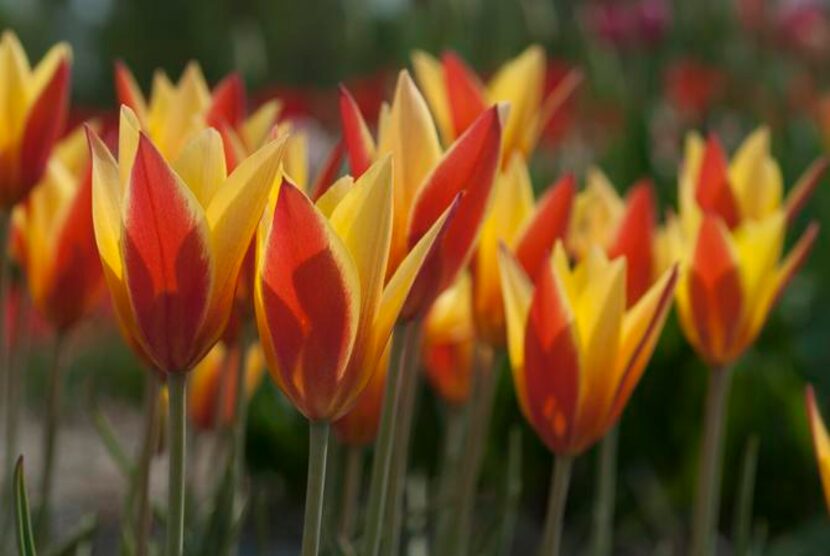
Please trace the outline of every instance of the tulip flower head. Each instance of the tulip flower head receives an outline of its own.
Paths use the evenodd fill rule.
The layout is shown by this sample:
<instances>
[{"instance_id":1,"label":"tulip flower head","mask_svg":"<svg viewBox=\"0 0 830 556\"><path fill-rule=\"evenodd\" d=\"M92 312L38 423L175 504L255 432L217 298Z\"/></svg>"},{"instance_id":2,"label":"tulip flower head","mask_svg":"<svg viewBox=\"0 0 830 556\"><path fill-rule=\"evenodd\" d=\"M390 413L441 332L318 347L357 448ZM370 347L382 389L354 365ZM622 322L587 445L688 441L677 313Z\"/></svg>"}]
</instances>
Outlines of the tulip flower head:
<instances>
[{"instance_id":1,"label":"tulip flower head","mask_svg":"<svg viewBox=\"0 0 830 556\"><path fill-rule=\"evenodd\" d=\"M440 61L422 51L416 51L412 57L415 74L438 124L444 143L449 144L465 131L474 120L492 103L508 103L511 108L506 121L502 139L505 165L516 153L526 158L532 153L540 136L547 124L577 87L581 80L579 72L571 72L546 98L544 94L546 63L544 51L540 46L531 46L518 56L505 64L485 86L457 54L445 51Z\"/></svg>"},{"instance_id":2,"label":"tulip flower head","mask_svg":"<svg viewBox=\"0 0 830 556\"><path fill-rule=\"evenodd\" d=\"M239 164L231 174L227 174L222 136L211 127L196 134L173 161L165 158L146 133L141 131L135 114L125 106L121 113L118 163L94 131L88 134L93 161L93 216L95 235L106 279L121 329L132 346L162 373L189 371L210 349L222 334L230 313L240 267L270 193L281 162L284 137L270 142Z\"/></svg>"},{"instance_id":3,"label":"tulip flower head","mask_svg":"<svg viewBox=\"0 0 830 556\"><path fill-rule=\"evenodd\" d=\"M567 241L568 250L579 260L585 257L596 244L611 258L625 256L627 261L627 305L631 306L642 296L657 276L656 245L656 210L652 185L648 180L641 180L631 187L624 201L601 170L594 168L588 172L585 189L577 196L572 214Z\"/></svg>"},{"instance_id":4,"label":"tulip flower head","mask_svg":"<svg viewBox=\"0 0 830 556\"><path fill-rule=\"evenodd\" d=\"M303 414L312 421L331 421L342 417L354 404L376 368L411 287L433 245L443 230L449 214L446 210L412 248L389 279L385 281L392 243L393 208L392 161L388 156L373 164L356 182L349 176L342 178L315 203L286 178L262 221L258 235L254 296L257 324L271 375L286 395Z\"/></svg>"},{"instance_id":5,"label":"tulip flower head","mask_svg":"<svg viewBox=\"0 0 830 556\"><path fill-rule=\"evenodd\" d=\"M425 263L413 287L402 314L402 318L409 319L422 316L440 292L449 287L470 258L487 208L499 161L502 130L502 113L507 107L491 106L478 115L464 133L443 153L426 103L407 72L403 71L399 77L392 104L381 112L377 143L373 139L355 101L345 89L341 89L341 111L346 149L352 173L359 177L374 160L390 154L394 160L393 181L394 216L388 276L397 269L406 253L417 243L461 193L452 221Z\"/></svg>"},{"instance_id":6,"label":"tulip flower head","mask_svg":"<svg viewBox=\"0 0 830 556\"><path fill-rule=\"evenodd\" d=\"M733 363L757 337L771 309L792 277L804 261L817 235L819 225L812 223L787 255L783 256L786 227L814 189L825 166L824 160L814 164L787 197L783 198L783 182L779 167L770 154L768 130L762 128L747 138L729 163L716 136L705 140L692 134L687 141L684 165L679 184L680 218L669 222L667 233L681 267L677 298L680 321L686 337L709 366L719 368Z\"/></svg>"},{"instance_id":7,"label":"tulip flower head","mask_svg":"<svg viewBox=\"0 0 830 556\"><path fill-rule=\"evenodd\" d=\"M25 198L44 173L53 146L63 131L68 109L71 51L68 45L61 43L52 47L36 67L31 68L26 55L15 34L7 29L0 38L0 95L4 100L4 111L0 125L0 207L7 210Z\"/></svg>"},{"instance_id":8,"label":"tulip flower head","mask_svg":"<svg viewBox=\"0 0 830 556\"><path fill-rule=\"evenodd\" d=\"M805 394L807 411L813 443L814 450L817 461L820 478L824 493L828 513L830 513L830 436L819 412L812 386L808 385Z\"/></svg>"},{"instance_id":9,"label":"tulip flower head","mask_svg":"<svg viewBox=\"0 0 830 556\"><path fill-rule=\"evenodd\" d=\"M89 153L83 128L79 128L56 145L43 177L32 191L26 202L16 206L12 214L12 241L17 258L25 272L30 294L39 312L58 330L65 330L90 311L99 298L103 279L92 223L91 176Z\"/></svg>"},{"instance_id":10,"label":"tulip flower head","mask_svg":"<svg viewBox=\"0 0 830 556\"><path fill-rule=\"evenodd\" d=\"M332 424L335 435L340 443L350 446L365 446L374 442L378 432L385 389L391 342L387 346L376 367L372 373L368 383L349 412Z\"/></svg>"},{"instance_id":11,"label":"tulip flower head","mask_svg":"<svg viewBox=\"0 0 830 556\"><path fill-rule=\"evenodd\" d=\"M654 349L670 306L677 275L676 267L666 271L633 307L626 309L626 260L622 257L610 260L597 246L572 269L561 241L555 247L549 264L542 264L533 282L525 273L516 258L505 248L501 252L500 263L508 331L508 346L517 394L523 413L548 448L556 454L577 455L601 438L616 423L639 380Z\"/></svg>"},{"instance_id":12,"label":"tulip flower head","mask_svg":"<svg viewBox=\"0 0 830 556\"><path fill-rule=\"evenodd\" d=\"M575 192L575 182L572 175L567 175L551 186L538 201L534 201L532 185L526 163L521 156L515 154L509 165L499 175L495 182L493 195L471 263L472 275L472 302L476 331L480 339L494 346L502 346L505 342L505 329L503 305L498 267L499 244L503 243L515 251L526 273L533 275L552 248L555 241L564 238L569 226L571 210Z\"/></svg>"}]
</instances>

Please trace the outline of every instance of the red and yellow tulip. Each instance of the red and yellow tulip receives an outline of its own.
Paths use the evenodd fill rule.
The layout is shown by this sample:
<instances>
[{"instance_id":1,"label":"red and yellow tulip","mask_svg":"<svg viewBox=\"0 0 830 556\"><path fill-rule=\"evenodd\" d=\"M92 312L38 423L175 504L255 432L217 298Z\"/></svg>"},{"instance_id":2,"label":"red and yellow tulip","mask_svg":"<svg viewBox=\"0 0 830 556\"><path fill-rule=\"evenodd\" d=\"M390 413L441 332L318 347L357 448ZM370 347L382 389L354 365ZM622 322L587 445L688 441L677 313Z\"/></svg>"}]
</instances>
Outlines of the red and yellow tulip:
<instances>
[{"instance_id":1,"label":"red and yellow tulip","mask_svg":"<svg viewBox=\"0 0 830 556\"><path fill-rule=\"evenodd\" d=\"M579 260L587 256L593 246L599 246L611 259L625 255L627 262L627 305L631 306L646 292L657 276L657 255L656 208L651 182L642 179L630 188L624 200L618 194L609 180L601 170L594 168L587 173L585 189L577 196L568 233L567 243L568 251Z\"/></svg>"},{"instance_id":2,"label":"red and yellow tulip","mask_svg":"<svg viewBox=\"0 0 830 556\"><path fill-rule=\"evenodd\" d=\"M345 89L341 89L341 110L344 132L344 140L352 173L359 177L373 161L390 154L394 162L393 180L393 198L394 212L388 276L397 269L406 253L414 246L461 192L453 218L426 262L413 287L402 313L404 319L424 314L440 292L450 286L471 255L487 207L499 160L502 126L498 106L492 106L483 111L460 137L444 152L440 146L433 122L425 101L406 71L399 76L392 104L381 112L377 143L373 139L355 102Z\"/></svg>"},{"instance_id":3,"label":"red and yellow tulip","mask_svg":"<svg viewBox=\"0 0 830 556\"><path fill-rule=\"evenodd\" d=\"M670 305L677 275L676 267L666 271L633 307L626 308L626 260L622 257L611 260L597 247L572 269L562 243L557 243L549 264L543 263L532 282L517 260L506 248L502 250L500 260L508 333L508 346L517 394L524 415L548 448L556 454L573 455L581 453L602 437L616 423L639 380L654 349Z\"/></svg>"},{"instance_id":4,"label":"red and yellow tulip","mask_svg":"<svg viewBox=\"0 0 830 556\"><path fill-rule=\"evenodd\" d=\"M355 182L350 176L343 177L315 202L285 178L277 196L263 218L258 235L254 294L256 318L271 376L297 408L312 421L331 421L342 417L354 404L376 368L416 277L447 222L448 210L440 215L386 281L392 244L393 208L392 162L388 156L369 167Z\"/></svg>"},{"instance_id":5,"label":"red and yellow tulip","mask_svg":"<svg viewBox=\"0 0 830 556\"><path fill-rule=\"evenodd\" d=\"M762 128L749 135L729 163L717 137L712 136L706 141L693 133L687 140L684 165L679 184L680 218L669 222L667 231L675 256L682 264L677 291L677 299L681 325L687 338L703 359L712 367L722 367L733 363L757 337L771 309L789 281L804 261L818 233L818 225L812 222L787 256L783 257L786 228L814 189L826 165L823 159L813 165L787 197L783 197L783 182L778 165L771 155L768 130Z\"/></svg>"},{"instance_id":6,"label":"red and yellow tulip","mask_svg":"<svg viewBox=\"0 0 830 556\"><path fill-rule=\"evenodd\" d=\"M241 364L239 350L230 348L222 342L218 342L193 369L188 386L188 399L187 408L190 420L201 430L211 430L233 424L235 415L237 382ZM264 359L261 348L256 344L249 347L244 358L244 395L250 399L261 382L264 372Z\"/></svg>"},{"instance_id":7,"label":"red and yellow tulip","mask_svg":"<svg viewBox=\"0 0 830 556\"><path fill-rule=\"evenodd\" d=\"M368 445L374 442L378 432L388 369L391 340L371 375L369 381L352 408L342 417L333 423L333 429L338 441L345 445L358 447Z\"/></svg>"},{"instance_id":8,"label":"red and yellow tulip","mask_svg":"<svg viewBox=\"0 0 830 556\"><path fill-rule=\"evenodd\" d=\"M443 292L436 300L428 312L423 324L422 359L427 379L432 387L444 400L453 405L462 405L469 399L473 372L473 359L476 335L472 311L472 282L469 273L465 272L460 275L455 284Z\"/></svg>"},{"instance_id":9,"label":"red and yellow tulip","mask_svg":"<svg viewBox=\"0 0 830 556\"><path fill-rule=\"evenodd\" d=\"M45 173L25 202L16 206L12 214L13 250L25 273L31 297L40 314L59 330L67 329L89 311L99 298L103 279L92 223L91 176L89 153L83 128L80 127L55 146Z\"/></svg>"},{"instance_id":10,"label":"red and yellow tulip","mask_svg":"<svg viewBox=\"0 0 830 556\"><path fill-rule=\"evenodd\" d=\"M813 445L818 467L820 478L824 493L828 513L830 513L830 436L819 412L812 386L808 385L805 393L806 405Z\"/></svg>"},{"instance_id":11,"label":"red and yellow tulip","mask_svg":"<svg viewBox=\"0 0 830 556\"><path fill-rule=\"evenodd\" d=\"M531 155L541 134L549 121L573 92L581 80L579 72L573 71L564 79L545 98L544 93L545 84L546 60L544 50L539 46L531 46L518 56L504 64L485 86L458 55L452 52L444 52L440 61L425 52L416 51L412 57L415 74L433 113L445 144L450 144L467 129L472 122L491 104L505 102L511 106L505 125L502 139L505 165L517 153L526 158Z\"/></svg>"},{"instance_id":12,"label":"red and yellow tulip","mask_svg":"<svg viewBox=\"0 0 830 556\"><path fill-rule=\"evenodd\" d=\"M163 373L188 371L211 349L222 333L230 313L240 267L268 199L281 162L284 138L271 141L239 164L231 174L227 174L222 136L212 128L202 130L183 146L175 159L166 158L141 128L133 111L123 106L120 119L118 163L94 131L88 134L93 160L93 217L96 240L121 330L133 347Z\"/></svg>"},{"instance_id":13,"label":"red and yellow tulip","mask_svg":"<svg viewBox=\"0 0 830 556\"><path fill-rule=\"evenodd\" d=\"M26 55L14 32L6 30L0 39L0 96L3 100L3 114L0 118L0 207L7 210L25 198L45 172L52 148L62 133L68 109L71 51L68 45L61 43L52 47L36 67L31 68Z\"/></svg>"}]
</instances>

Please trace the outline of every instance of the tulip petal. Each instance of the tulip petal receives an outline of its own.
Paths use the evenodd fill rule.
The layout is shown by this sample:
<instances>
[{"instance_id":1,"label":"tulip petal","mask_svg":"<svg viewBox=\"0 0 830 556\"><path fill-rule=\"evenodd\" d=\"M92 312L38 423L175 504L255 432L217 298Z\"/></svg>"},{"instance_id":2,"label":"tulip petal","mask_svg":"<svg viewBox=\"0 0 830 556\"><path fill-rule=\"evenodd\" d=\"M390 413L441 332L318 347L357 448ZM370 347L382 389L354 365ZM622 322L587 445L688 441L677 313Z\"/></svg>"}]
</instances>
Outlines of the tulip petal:
<instances>
[{"instance_id":1,"label":"tulip petal","mask_svg":"<svg viewBox=\"0 0 830 556\"><path fill-rule=\"evenodd\" d=\"M489 97L492 101L507 102L510 106L510 114L504 126L503 141L506 155L510 155L517 148L521 147L524 135L535 131L535 120L538 116L542 102L545 68L545 53L539 45L532 45L501 68L488 84Z\"/></svg>"},{"instance_id":2,"label":"tulip petal","mask_svg":"<svg viewBox=\"0 0 830 556\"><path fill-rule=\"evenodd\" d=\"M280 102L273 100L263 104L253 112L253 114L244 121L239 132L245 145L250 152L259 147L265 143L271 131L276 124L281 108Z\"/></svg>"},{"instance_id":3,"label":"tulip petal","mask_svg":"<svg viewBox=\"0 0 830 556\"><path fill-rule=\"evenodd\" d=\"M27 116L21 147L21 182L29 187L35 184L40 178L44 170L53 146L63 131L68 110L69 96L69 63L67 59L63 59L58 64L54 72L30 109Z\"/></svg>"},{"instance_id":4,"label":"tulip petal","mask_svg":"<svg viewBox=\"0 0 830 556\"><path fill-rule=\"evenodd\" d=\"M167 165L162 156L146 136L142 133L124 202L124 219L125 233L122 244L126 282L136 323L149 349L149 353L159 370L167 372L186 372L202 355L195 341L201 329L210 298L212 266L209 232L202 209L185 185Z\"/></svg>"},{"instance_id":5,"label":"tulip petal","mask_svg":"<svg viewBox=\"0 0 830 556\"><path fill-rule=\"evenodd\" d=\"M121 254L122 215L123 195L118 166L107 147L94 131L87 127L86 131L91 155L92 171L92 212L96 241L102 262L120 281L123 276L123 266Z\"/></svg>"},{"instance_id":6,"label":"tulip petal","mask_svg":"<svg viewBox=\"0 0 830 556\"><path fill-rule=\"evenodd\" d=\"M336 182L337 176L340 171L345 153L344 143L341 139L332 148L319 171L315 180L310 189L312 200L318 201L323 194Z\"/></svg>"},{"instance_id":7,"label":"tulip petal","mask_svg":"<svg viewBox=\"0 0 830 556\"><path fill-rule=\"evenodd\" d=\"M537 203L535 211L521 233L515 248L516 256L525 272L531 276L537 275L556 241L564 238L567 232L576 188L575 177L571 174L567 174L549 188Z\"/></svg>"},{"instance_id":8,"label":"tulip petal","mask_svg":"<svg viewBox=\"0 0 830 556\"><path fill-rule=\"evenodd\" d=\"M815 456L816 456L820 478L824 492L827 509L830 513L830 437L818 409L812 385L808 385L805 391L806 405Z\"/></svg>"},{"instance_id":9,"label":"tulip petal","mask_svg":"<svg viewBox=\"0 0 830 556\"><path fill-rule=\"evenodd\" d=\"M497 107L493 106L482 114L476 121L454 144L431 173L415 201L409 231L409 244L413 245L449 205L457 193L464 192L456 213L437 249L426 263L418 279L424 283L415 288L421 295L408 301L406 315L410 316L425 311L438 294L452 283L458 272L466 263L477 238L488 202L500 156L501 127Z\"/></svg>"},{"instance_id":10,"label":"tulip petal","mask_svg":"<svg viewBox=\"0 0 830 556\"><path fill-rule=\"evenodd\" d=\"M694 327L699 343L700 355L711 365L720 365L730 362L724 360L734 341L741 323L741 317L744 306L743 293L735 249L728 231L722 220L716 216L706 214L700 226L687 283L691 314L691 323Z\"/></svg>"},{"instance_id":11,"label":"tulip petal","mask_svg":"<svg viewBox=\"0 0 830 556\"><path fill-rule=\"evenodd\" d=\"M821 157L812 163L802 175L796 184L786 197L784 204L788 223L792 223L808 200L812 195L828 167L828 158Z\"/></svg>"},{"instance_id":12,"label":"tulip petal","mask_svg":"<svg viewBox=\"0 0 830 556\"><path fill-rule=\"evenodd\" d=\"M238 73L231 73L219 82L214 89L211 96L211 104L205 116L207 126L218 127L222 125L229 125L235 128L243 122L246 112L246 95L244 82Z\"/></svg>"},{"instance_id":13,"label":"tulip petal","mask_svg":"<svg viewBox=\"0 0 830 556\"><path fill-rule=\"evenodd\" d=\"M120 105L125 105L131 109L143 119L146 119L147 113L147 106L146 101L136 81L134 76L127 66L120 60L116 60L114 69L116 94L117 100Z\"/></svg>"},{"instance_id":14,"label":"tulip petal","mask_svg":"<svg viewBox=\"0 0 830 556\"><path fill-rule=\"evenodd\" d=\"M194 137L183 149L177 160L173 163L172 167L187 185L202 207L207 207L215 194L223 184L227 176L223 143L219 132L212 128L207 128Z\"/></svg>"},{"instance_id":15,"label":"tulip petal","mask_svg":"<svg viewBox=\"0 0 830 556\"><path fill-rule=\"evenodd\" d=\"M352 95L344 86L340 86L340 111L343 129L343 137L347 152L352 176L359 177L367 170L375 154L375 146L368 128L357 104Z\"/></svg>"},{"instance_id":16,"label":"tulip petal","mask_svg":"<svg viewBox=\"0 0 830 556\"><path fill-rule=\"evenodd\" d=\"M118 162L120 181L122 189L126 189L137 150L139 141L139 134L141 126L135 113L128 106L122 106L119 115Z\"/></svg>"},{"instance_id":17,"label":"tulip petal","mask_svg":"<svg viewBox=\"0 0 830 556\"><path fill-rule=\"evenodd\" d=\"M707 141L699 172L695 197L698 204L704 213L716 214L722 218L730 229L738 224L740 217L738 202L731 188L729 180L726 156L717 136L711 135Z\"/></svg>"},{"instance_id":18,"label":"tulip petal","mask_svg":"<svg viewBox=\"0 0 830 556\"><path fill-rule=\"evenodd\" d=\"M414 72L419 85L429 105L445 145L450 144L456 136L453 125L449 102L447 97L446 84L443 67L439 61L424 51L415 51L412 55L412 60Z\"/></svg>"},{"instance_id":19,"label":"tulip petal","mask_svg":"<svg viewBox=\"0 0 830 556\"><path fill-rule=\"evenodd\" d=\"M645 180L633 187L627 196L626 210L617 230L614 242L609 250L609 257L625 256L627 262L627 305L631 307L650 286L654 275L654 255L653 250L656 222L656 210L651 181Z\"/></svg>"},{"instance_id":20,"label":"tulip petal","mask_svg":"<svg viewBox=\"0 0 830 556\"><path fill-rule=\"evenodd\" d=\"M524 378L525 354L525 339L527 323L533 291L533 286L519 263L506 247L502 244L499 251L499 269L507 332L507 345L518 399L521 407L526 417L530 417L526 386Z\"/></svg>"},{"instance_id":21,"label":"tulip petal","mask_svg":"<svg viewBox=\"0 0 830 556\"><path fill-rule=\"evenodd\" d=\"M272 374L288 396L307 417L314 420L334 418L330 404L349 359L357 330L361 296L359 276L346 248L308 198L290 182L283 180L273 217L273 222L259 257L257 316Z\"/></svg>"},{"instance_id":22,"label":"tulip petal","mask_svg":"<svg viewBox=\"0 0 830 556\"><path fill-rule=\"evenodd\" d=\"M584 74L579 69L573 69L567 74L544 99L537 118L534 125L530 128L526 134L525 144L520 145L524 153L530 153L538 140L538 138L545 130L552 119L563 107L582 83L584 79Z\"/></svg>"},{"instance_id":23,"label":"tulip petal","mask_svg":"<svg viewBox=\"0 0 830 556\"><path fill-rule=\"evenodd\" d=\"M580 370L581 366L579 344L574 318L566 296L550 265L545 265L539 273L530 305L524 345L524 379L527 398L529 420L545 444L555 453L569 453L580 404L581 378Z\"/></svg>"},{"instance_id":24,"label":"tulip petal","mask_svg":"<svg viewBox=\"0 0 830 556\"><path fill-rule=\"evenodd\" d=\"M315 204L320 211L329 219L336 208L354 186L354 181L351 176L347 175L342 177L335 182L327 189L325 193L316 200Z\"/></svg>"},{"instance_id":25,"label":"tulip petal","mask_svg":"<svg viewBox=\"0 0 830 556\"><path fill-rule=\"evenodd\" d=\"M442 62L447 94L455 135L460 135L474 122L479 115L487 109L483 87L476 76L454 52L446 52L442 57Z\"/></svg>"}]
</instances>

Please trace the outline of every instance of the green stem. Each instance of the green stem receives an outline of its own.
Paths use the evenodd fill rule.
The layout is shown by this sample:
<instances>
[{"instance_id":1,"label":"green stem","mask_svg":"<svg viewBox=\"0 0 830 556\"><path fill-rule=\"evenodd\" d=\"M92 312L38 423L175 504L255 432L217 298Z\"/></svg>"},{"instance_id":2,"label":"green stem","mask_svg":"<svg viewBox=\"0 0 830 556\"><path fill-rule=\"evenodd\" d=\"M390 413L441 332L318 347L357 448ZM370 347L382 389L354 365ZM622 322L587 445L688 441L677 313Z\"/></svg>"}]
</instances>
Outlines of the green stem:
<instances>
[{"instance_id":1,"label":"green stem","mask_svg":"<svg viewBox=\"0 0 830 556\"><path fill-rule=\"evenodd\" d=\"M401 396L404 362L408 356L407 352L418 347L411 345L413 335L418 336L419 322L410 322L399 326L393 335L393 346L382 409L379 432L372 464L368 503L366 532L363 552L364 556L377 556L380 549L380 543L386 508L390 472L394 451L394 434L397 427L398 412L397 410Z\"/></svg>"},{"instance_id":2,"label":"green stem","mask_svg":"<svg viewBox=\"0 0 830 556\"><path fill-rule=\"evenodd\" d=\"M559 556L567 495L573 460L573 456L556 456L554 463L545 524L540 552L540 556Z\"/></svg>"},{"instance_id":3,"label":"green stem","mask_svg":"<svg viewBox=\"0 0 830 556\"><path fill-rule=\"evenodd\" d=\"M145 397L145 417L143 434L134 484L137 496L137 508L135 533L137 537L137 556L146 556L148 552L152 516L149 492L149 481L153 455L157 445L160 431L159 406L158 392L159 388L158 380L153 373L147 373L147 383Z\"/></svg>"},{"instance_id":4,"label":"green stem","mask_svg":"<svg viewBox=\"0 0 830 556\"><path fill-rule=\"evenodd\" d=\"M464 471L460 478L460 486L459 507L457 515L457 525L455 529L452 554L459 556L466 556L469 550L477 487L488 436L490 421L497 384L497 371L494 367L494 355L491 346L482 344L477 347L477 359L476 386L472 402L472 408L469 431L466 437L460 468Z\"/></svg>"},{"instance_id":5,"label":"green stem","mask_svg":"<svg viewBox=\"0 0 830 556\"><path fill-rule=\"evenodd\" d=\"M466 406L447 406L444 434L443 450L438 487L437 502L439 510L435 537L436 555L443 556L447 554L450 548L452 527L457 514L458 502L458 497L456 493L465 428Z\"/></svg>"},{"instance_id":6,"label":"green stem","mask_svg":"<svg viewBox=\"0 0 830 556\"><path fill-rule=\"evenodd\" d=\"M597 468L597 474L596 481L597 489L595 497L593 521L593 543L592 552L593 556L607 556L612 553L613 537L613 521L615 502L617 470L618 434L618 426L614 426L606 435L601 442Z\"/></svg>"},{"instance_id":7,"label":"green stem","mask_svg":"<svg viewBox=\"0 0 830 556\"><path fill-rule=\"evenodd\" d=\"M422 326L418 323L413 323L405 339L404 358L401 362L400 372L403 376L402 389L394 437L394 454L389 478L387 512L381 546L383 554L398 554L404 513L404 493L406 485L407 471L416 396L418 385L418 371Z\"/></svg>"},{"instance_id":8,"label":"green stem","mask_svg":"<svg viewBox=\"0 0 830 556\"><path fill-rule=\"evenodd\" d=\"M310 436L306 500L302 548L302 556L315 556L319 555L326 472L326 466L329 431L329 424L325 422L310 422Z\"/></svg>"},{"instance_id":9,"label":"green stem","mask_svg":"<svg viewBox=\"0 0 830 556\"><path fill-rule=\"evenodd\" d=\"M338 533L341 544L347 545L351 543L354 533L356 517L361 488L363 465L363 448L359 446L347 446L343 490L341 505L341 511L338 529Z\"/></svg>"},{"instance_id":10,"label":"green stem","mask_svg":"<svg viewBox=\"0 0 830 556\"><path fill-rule=\"evenodd\" d=\"M750 552L750 538L753 514L752 510L758 458L759 440L757 435L752 435L747 442L743 462L739 489L738 502L735 507L733 540L735 548L734 556L747 556Z\"/></svg>"},{"instance_id":11,"label":"green stem","mask_svg":"<svg viewBox=\"0 0 830 556\"><path fill-rule=\"evenodd\" d=\"M50 512L54 472L55 454L63 394L64 381L61 355L64 337L59 333L54 340L52 358L48 381L47 411L44 432L44 443L41 476L41 497L36 526L41 538L48 539L50 527Z\"/></svg>"},{"instance_id":12,"label":"green stem","mask_svg":"<svg viewBox=\"0 0 830 556\"><path fill-rule=\"evenodd\" d=\"M706 401L704 430L692 528L692 545L691 556L710 556L713 552L713 543L718 520L718 512L720 497L720 488L723 436L726 403L731 375L731 368L714 368L709 374L710 379Z\"/></svg>"},{"instance_id":13,"label":"green stem","mask_svg":"<svg viewBox=\"0 0 830 556\"><path fill-rule=\"evenodd\" d=\"M168 510L167 527L167 556L181 556L183 552L185 499L185 484L186 410L186 382L187 376L185 372L175 372L167 374L169 402L169 452Z\"/></svg>"},{"instance_id":14,"label":"green stem","mask_svg":"<svg viewBox=\"0 0 830 556\"><path fill-rule=\"evenodd\" d=\"M236 376L233 430L233 442L234 488L239 488L244 474L245 464L245 437L247 417L247 395L246 388L248 348L252 343L246 326L239 336L239 360L238 371Z\"/></svg>"}]
</instances>

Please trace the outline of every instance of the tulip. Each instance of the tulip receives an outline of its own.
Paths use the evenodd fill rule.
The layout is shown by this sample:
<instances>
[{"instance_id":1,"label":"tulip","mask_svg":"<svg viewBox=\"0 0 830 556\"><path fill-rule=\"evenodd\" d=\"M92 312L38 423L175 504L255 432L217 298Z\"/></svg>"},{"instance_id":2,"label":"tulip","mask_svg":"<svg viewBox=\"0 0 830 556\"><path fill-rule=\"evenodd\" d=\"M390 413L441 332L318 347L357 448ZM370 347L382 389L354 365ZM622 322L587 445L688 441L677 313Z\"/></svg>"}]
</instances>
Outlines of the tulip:
<instances>
[{"instance_id":1,"label":"tulip","mask_svg":"<svg viewBox=\"0 0 830 556\"><path fill-rule=\"evenodd\" d=\"M827 164L823 159L812 165L791 192L785 198L780 168L771 155L769 132L763 127L746 138L729 163L717 136L711 136L705 141L693 133L686 142L684 166L679 181L680 216L668 223L667 239L681 265L677 291L677 305L682 331L698 354L712 370L706 408L701 463L693 526L693 555L709 554L717 519L723 419L731 367L757 337L773 306L794 274L803 263L818 233L818 225L813 222L783 259L785 229L814 190Z\"/></svg>"},{"instance_id":2,"label":"tulip","mask_svg":"<svg viewBox=\"0 0 830 556\"><path fill-rule=\"evenodd\" d=\"M170 393L170 430L171 449L168 554L182 554L185 419L184 394L186 373L214 346L225 328L231 310L240 267L270 193L280 165L284 139L274 140L240 163L229 176L226 170L223 141L218 131L208 128L196 134L171 163L166 159L145 132L140 131L138 120L130 108L122 107L119 131L119 155L117 163L99 137L91 130L88 135L93 160L92 209L96 241L119 325L129 344L167 380Z\"/></svg>"},{"instance_id":3,"label":"tulip","mask_svg":"<svg viewBox=\"0 0 830 556\"><path fill-rule=\"evenodd\" d=\"M317 554L329 422L341 417L353 407L376 368L415 279L449 217L446 210L412 248L387 282L386 277L392 243L393 201L391 158L383 157L355 181L345 176L315 203L286 178L259 227L254 298L257 323L271 376L298 410L311 421L311 447L303 554Z\"/></svg>"},{"instance_id":4,"label":"tulip","mask_svg":"<svg viewBox=\"0 0 830 556\"><path fill-rule=\"evenodd\" d=\"M533 283L515 257L505 248L499 257L507 319L508 345L515 387L523 414L547 447L557 456L542 554L557 554L570 466L573 457L585 451L615 425L641 376L655 346L667 314L677 278L676 266L666 271L631 308L626 308L626 258L609 259L596 247L572 270L561 242L556 244L550 264L541 264Z\"/></svg>"},{"instance_id":5,"label":"tulip","mask_svg":"<svg viewBox=\"0 0 830 556\"><path fill-rule=\"evenodd\" d=\"M501 67L492 79L485 86L457 54L445 51L440 61L423 51L413 52L412 59L415 75L425 95L440 130L445 144L449 144L465 131L478 115L493 103L508 102L512 109L505 123L503 135L503 163L509 163L514 154L520 154L525 158L530 156L548 123L581 82L581 73L572 70L548 95L544 97L546 63L544 50L535 44Z\"/></svg>"},{"instance_id":6,"label":"tulip","mask_svg":"<svg viewBox=\"0 0 830 556\"><path fill-rule=\"evenodd\" d=\"M7 113L2 117L3 125L0 131L0 205L6 211L25 198L44 173L53 146L62 133L68 108L71 51L68 45L61 43L51 48L35 68L30 68L28 59L15 34L10 31L4 31L0 40L0 56L3 62L0 68L3 96Z\"/></svg>"},{"instance_id":7,"label":"tulip","mask_svg":"<svg viewBox=\"0 0 830 556\"><path fill-rule=\"evenodd\" d=\"M258 345L250 346L244 358L221 342L215 345L202 360L194 367L188 389L187 407L191 422L199 429L206 431L233 424L236 410L237 382L240 378L238 373L242 372L241 383L244 387L244 394L248 399L252 396L261 382L264 370L263 355Z\"/></svg>"},{"instance_id":8,"label":"tulip","mask_svg":"<svg viewBox=\"0 0 830 556\"><path fill-rule=\"evenodd\" d=\"M807 385L805 393L806 405L813 445L818 466L821 482L823 489L828 513L830 513L830 436L819 412L816 401L814 391L812 385Z\"/></svg>"}]
</instances>

